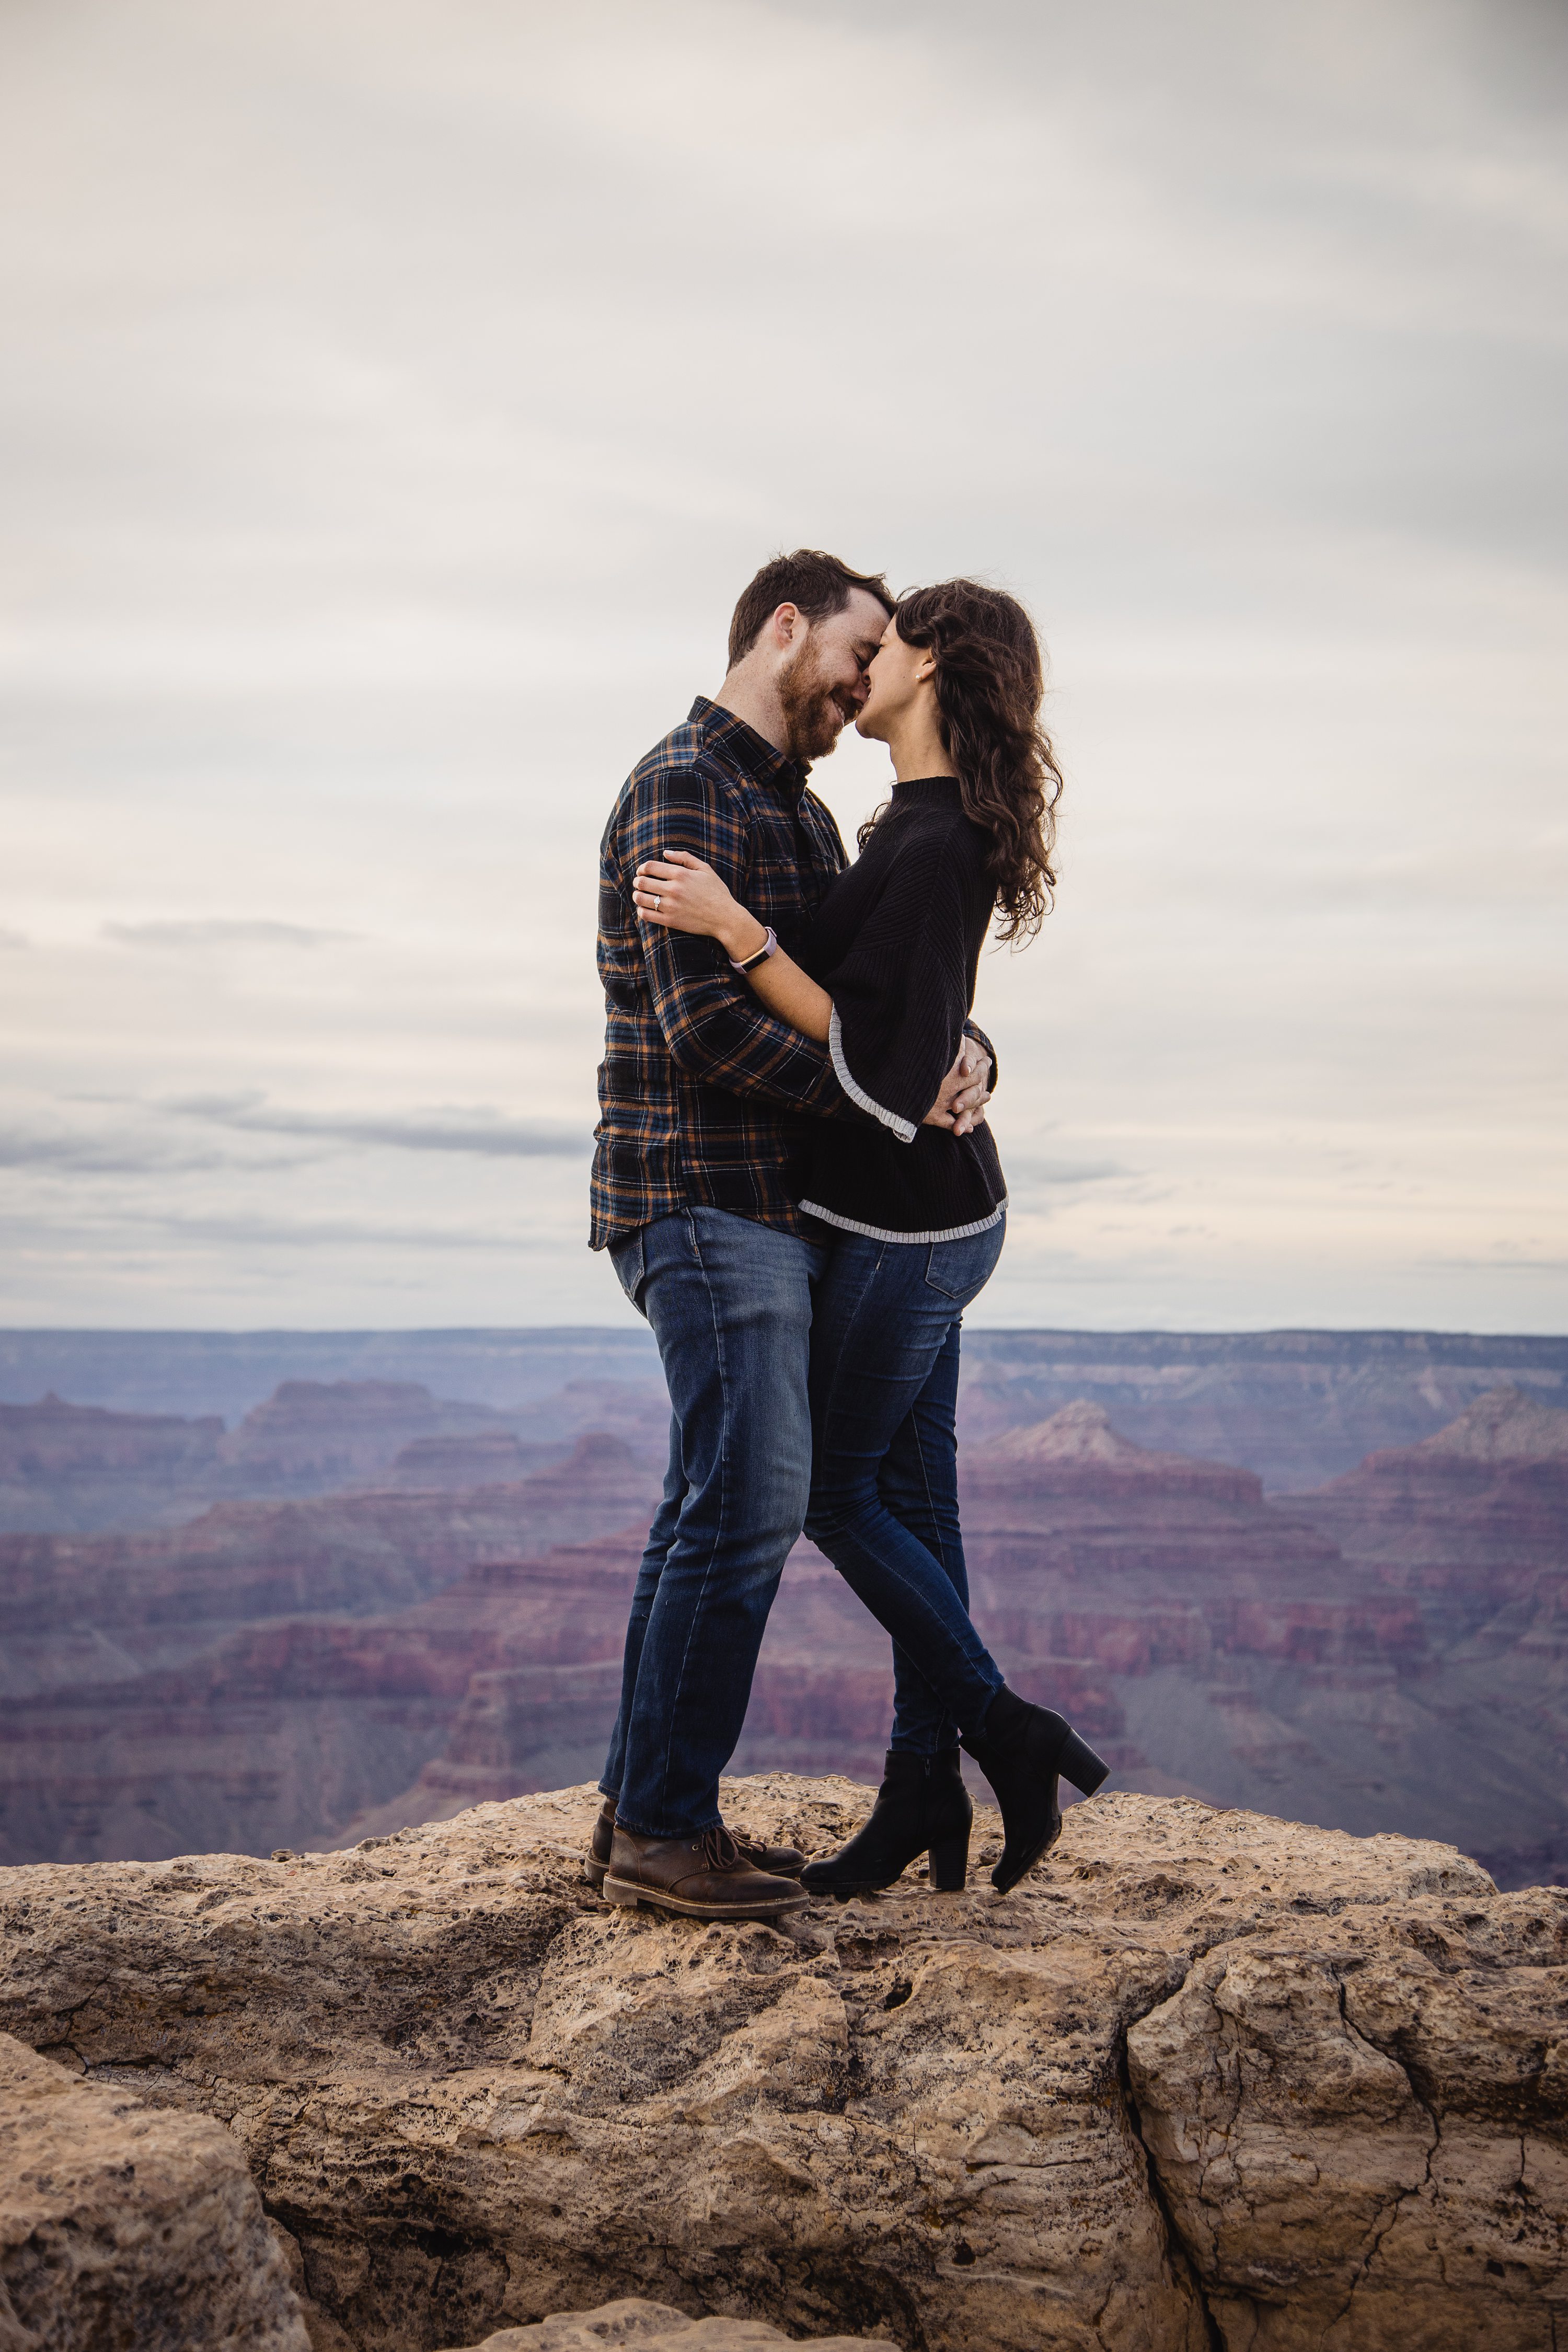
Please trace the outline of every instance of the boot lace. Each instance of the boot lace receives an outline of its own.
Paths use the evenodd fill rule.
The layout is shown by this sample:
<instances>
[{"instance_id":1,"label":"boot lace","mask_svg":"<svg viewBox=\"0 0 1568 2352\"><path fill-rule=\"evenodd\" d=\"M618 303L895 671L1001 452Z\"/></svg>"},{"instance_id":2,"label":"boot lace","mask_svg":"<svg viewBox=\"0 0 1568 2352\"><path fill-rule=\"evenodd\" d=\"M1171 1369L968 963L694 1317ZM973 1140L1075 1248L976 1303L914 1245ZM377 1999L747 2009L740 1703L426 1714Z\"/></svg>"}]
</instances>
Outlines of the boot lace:
<instances>
[{"instance_id":1,"label":"boot lace","mask_svg":"<svg viewBox=\"0 0 1568 2352\"><path fill-rule=\"evenodd\" d=\"M723 1872L732 1870L741 1864L742 1857L737 1841L721 1823L708 1829L693 1843L703 1864L708 1869Z\"/></svg>"}]
</instances>

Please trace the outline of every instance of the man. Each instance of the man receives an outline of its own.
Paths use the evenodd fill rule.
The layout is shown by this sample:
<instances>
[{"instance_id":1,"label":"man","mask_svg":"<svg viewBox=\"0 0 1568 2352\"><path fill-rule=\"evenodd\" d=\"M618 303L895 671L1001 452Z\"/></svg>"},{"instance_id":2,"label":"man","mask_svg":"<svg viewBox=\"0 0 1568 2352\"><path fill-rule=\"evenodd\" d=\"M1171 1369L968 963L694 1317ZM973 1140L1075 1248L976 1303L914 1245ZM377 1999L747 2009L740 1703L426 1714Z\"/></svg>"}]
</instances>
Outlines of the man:
<instances>
[{"instance_id":1,"label":"man","mask_svg":"<svg viewBox=\"0 0 1568 2352\"><path fill-rule=\"evenodd\" d=\"M801 1906L798 1853L736 1843L721 1825L717 1782L739 1739L767 1613L806 1511L811 1460L807 1375L812 1290L826 1255L795 1206L795 1166L805 1117L862 1117L841 1091L827 1050L770 1016L715 941L637 921L631 887L639 860L687 849L707 861L787 950L799 943L845 856L834 819L806 786L808 762L830 752L866 698L865 674L894 604L884 581L805 549L764 565L736 604L724 683L636 766L602 838L598 957L608 1015L593 1183L592 1246L607 1247L624 1290L654 1328L673 1407L669 1469L636 1587L627 1633L620 1711L606 1765L590 1870L609 1899L708 1918L771 1917ZM940 1107L961 1115L984 1102L990 1058L976 1045L950 1072Z\"/></svg>"}]
</instances>

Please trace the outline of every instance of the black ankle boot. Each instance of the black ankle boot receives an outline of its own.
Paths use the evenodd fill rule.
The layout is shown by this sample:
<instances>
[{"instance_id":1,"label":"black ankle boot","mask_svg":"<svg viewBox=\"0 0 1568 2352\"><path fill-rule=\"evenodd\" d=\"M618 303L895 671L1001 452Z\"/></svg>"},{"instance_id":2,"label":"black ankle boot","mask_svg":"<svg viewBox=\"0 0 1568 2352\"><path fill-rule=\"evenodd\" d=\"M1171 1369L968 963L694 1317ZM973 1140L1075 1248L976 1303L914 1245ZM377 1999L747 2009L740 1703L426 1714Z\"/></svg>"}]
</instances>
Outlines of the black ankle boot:
<instances>
[{"instance_id":1,"label":"black ankle boot","mask_svg":"<svg viewBox=\"0 0 1568 2352\"><path fill-rule=\"evenodd\" d=\"M1058 1774L1089 1797L1107 1778L1109 1769L1059 1715L1026 1701L1004 1685L990 1703L980 1733L964 1737L961 1744L980 1767L994 1790L1003 1818L1005 1843L1002 1857L991 1874L994 1887L1004 1893L1015 1885L1055 1843L1062 1829L1058 1790Z\"/></svg>"},{"instance_id":2,"label":"black ankle boot","mask_svg":"<svg viewBox=\"0 0 1568 2352\"><path fill-rule=\"evenodd\" d=\"M959 1891L965 1884L973 1805L961 1777L959 1750L953 1748L928 1757L900 1751L887 1751L884 1775L872 1814L838 1854L809 1864L802 1874L801 1885L815 1893L830 1893L841 1899L886 1888L922 1853L930 1853L930 1885L934 1891Z\"/></svg>"}]
</instances>

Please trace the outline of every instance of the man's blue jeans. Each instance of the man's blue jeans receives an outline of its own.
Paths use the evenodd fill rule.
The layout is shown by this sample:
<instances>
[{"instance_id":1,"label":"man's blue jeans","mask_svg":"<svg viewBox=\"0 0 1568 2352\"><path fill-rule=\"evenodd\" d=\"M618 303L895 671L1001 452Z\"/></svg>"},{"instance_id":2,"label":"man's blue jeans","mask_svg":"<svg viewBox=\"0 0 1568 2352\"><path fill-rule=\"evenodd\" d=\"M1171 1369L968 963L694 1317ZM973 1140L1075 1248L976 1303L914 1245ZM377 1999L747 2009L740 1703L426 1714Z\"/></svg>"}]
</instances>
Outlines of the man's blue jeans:
<instances>
[{"instance_id":1,"label":"man's blue jeans","mask_svg":"<svg viewBox=\"0 0 1568 2352\"><path fill-rule=\"evenodd\" d=\"M617 1800L617 1822L633 1834L657 1839L695 1834L719 1822L718 1780L740 1739L759 1649L785 1559L803 1528L810 1485L811 1437L807 1389L813 1291L828 1253L820 1246L730 1212L694 1207L654 1221L610 1248L618 1279L654 1329L673 1407L668 1472L635 1590L626 1644L621 1706L600 1790Z\"/></svg>"},{"instance_id":2,"label":"man's blue jeans","mask_svg":"<svg viewBox=\"0 0 1568 2352\"><path fill-rule=\"evenodd\" d=\"M927 1756L956 1745L960 1730L975 1731L1004 1677L969 1619L967 1578L959 1526L955 1424L962 1312L987 1281L1004 1244L1005 1220L980 1234L924 1245L840 1233L816 1292L810 1381L816 1461L805 1531L893 1638L897 1685L891 1748Z\"/></svg>"}]
</instances>

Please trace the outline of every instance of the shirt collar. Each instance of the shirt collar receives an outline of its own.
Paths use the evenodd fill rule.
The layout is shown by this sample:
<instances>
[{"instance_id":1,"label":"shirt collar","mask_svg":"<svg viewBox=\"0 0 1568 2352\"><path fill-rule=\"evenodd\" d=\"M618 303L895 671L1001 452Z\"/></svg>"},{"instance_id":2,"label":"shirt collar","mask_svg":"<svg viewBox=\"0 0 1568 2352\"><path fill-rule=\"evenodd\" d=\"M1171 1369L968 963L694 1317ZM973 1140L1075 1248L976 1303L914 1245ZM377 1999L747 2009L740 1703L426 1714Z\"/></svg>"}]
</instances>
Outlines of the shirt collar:
<instances>
[{"instance_id":1,"label":"shirt collar","mask_svg":"<svg viewBox=\"0 0 1568 2352\"><path fill-rule=\"evenodd\" d=\"M892 797L895 803L908 804L917 803L962 805L962 792L958 779L947 775L894 782Z\"/></svg>"},{"instance_id":2,"label":"shirt collar","mask_svg":"<svg viewBox=\"0 0 1568 2352\"><path fill-rule=\"evenodd\" d=\"M752 781L786 793L791 798L797 799L807 782L807 768L777 751L748 724L710 698L698 695L689 714L689 723L699 725L706 741Z\"/></svg>"}]
</instances>

